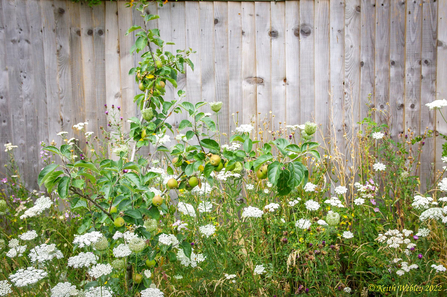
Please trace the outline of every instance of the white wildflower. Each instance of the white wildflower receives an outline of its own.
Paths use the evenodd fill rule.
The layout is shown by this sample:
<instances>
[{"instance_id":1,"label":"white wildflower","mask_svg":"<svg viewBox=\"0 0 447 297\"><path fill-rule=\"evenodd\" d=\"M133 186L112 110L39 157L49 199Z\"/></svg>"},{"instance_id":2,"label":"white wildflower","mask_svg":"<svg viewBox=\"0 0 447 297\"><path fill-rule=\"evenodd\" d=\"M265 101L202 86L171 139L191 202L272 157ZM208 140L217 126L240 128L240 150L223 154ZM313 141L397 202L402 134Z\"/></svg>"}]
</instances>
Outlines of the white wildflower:
<instances>
[{"instance_id":1,"label":"white wildflower","mask_svg":"<svg viewBox=\"0 0 447 297\"><path fill-rule=\"evenodd\" d=\"M397 270L396 273L398 276L401 276L405 274L406 273L402 270Z\"/></svg>"},{"instance_id":2,"label":"white wildflower","mask_svg":"<svg viewBox=\"0 0 447 297\"><path fill-rule=\"evenodd\" d=\"M21 240L27 241L32 240L36 238L38 236L36 231L35 230L31 230L31 231L26 232L18 236Z\"/></svg>"},{"instance_id":3,"label":"white wildflower","mask_svg":"<svg viewBox=\"0 0 447 297\"><path fill-rule=\"evenodd\" d=\"M280 205L276 203L271 203L267 205L264 208L268 210L269 212L273 212L280 207Z\"/></svg>"},{"instance_id":4,"label":"white wildflower","mask_svg":"<svg viewBox=\"0 0 447 297\"><path fill-rule=\"evenodd\" d=\"M337 207L344 207L344 205L343 205L338 197L331 197L331 198L324 201L324 203L329 204L332 206Z\"/></svg>"},{"instance_id":5,"label":"white wildflower","mask_svg":"<svg viewBox=\"0 0 447 297\"><path fill-rule=\"evenodd\" d=\"M266 183L267 187L269 187L269 188L273 186L273 184L269 182Z\"/></svg>"},{"instance_id":6,"label":"white wildflower","mask_svg":"<svg viewBox=\"0 0 447 297\"><path fill-rule=\"evenodd\" d=\"M364 204L365 203L365 199L361 198L358 198L354 200L354 204L359 205L359 206Z\"/></svg>"},{"instance_id":7,"label":"white wildflower","mask_svg":"<svg viewBox=\"0 0 447 297\"><path fill-rule=\"evenodd\" d=\"M265 267L262 265L256 265L255 269L254 270L254 274L260 275L264 273L265 273Z\"/></svg>"},{"instance_id":8,"label":"white wildflower","mask_svg":"<svg viewBox=\"0 0 447 297\"><path fill-rule=\"evenodd\" d=\"M75 239L73 240L73 244L77 244L82 248L86 246L89 246L95 243L100 240L103 236L99 231L94 231L81 235L74 235Z\"/></svg>"},{"instance_id":9,"label":"white wildflower","mask_svg":"<svg viewBox=\"0 0 447 297\"><path fill-rule=\"evenodd\" d=\"M422 237L426 237L430 234L430 230L426 228L419 228L418 233L415 235Z\"/></svg>"},{"instance_id":10,"label":"white wildflower","mask_svg":"<svg viewBox=\"0 0 447 297\"><path fill-rule=\"evenodd\" d=\"M433 198L429 197L425 197L418 195L416 195L412 204L410 205L416 209L425 209L429 208L431 203L433 200Z\"/></svg>"},{"instance_id":11,"label":"white wildflower","mask_svg":"<svg viewBox=\"0 0 447 297\"><path fill-rule=\"evenodd\" d=\"M112 238L114 239L112 240L117 240L121 238L123 238L123 233L119 232L121 231L116 231Z\"/></svg>"},{"instance_id":12,"label":"white wildflower","mask_svg":"<svg viewBox=\"0 0 447 297\"><path fill-rule=\"evenodd\" d=\"M75 285L72 285L72 284L68 282L64 282L64 283L61 282L51 289L51 297L63 297L76 296L78 292ZM76 295L72 294L75 293Z\"/></svg>"},{"instance_id":13,"label":"white wildflower","mask_svg":"<svg viewBox=\"0 0 447 297\"><path fill-rule=\"evenodd\" d=\"M224 149L225 149L229 151L235 151L237 150L242 146L238 143L233 143L235 142L231 143L231 145L226 145L226 144L221 146L223 150Z\"/></svg>"},{"instance_id":14,"label":"white wildflower","mask_svg":"<svg viewBox=\"0 0 447 297\"><path fill-rule=\"evenodd\" d=\"M34 248L30 250L29 256L31 260L32 263L39 262L37 263L42 263L48 261L50 261L55 258L60 259L64 258L62 252L58 249L57 249L55 244L49 244L51 245L43 244L42 245L34 247Z\"/></svg>"},{"instance_id":15,"label":"white wildflower","mask_svg":"<svg viewBox=\"0 0 447 297\"><path fill-rule=\"evenodd\" d=\"M376 171L384 171L386 169L386 165L383 164L383 163L377 162L379 163L375 163L373 166L373 169Z\"/></svg>"},{"instance_id":16,"label":"white wildflower","mask_svg":"<svg viewBox=\"0 0 447 297\"><path fill-rule=\"evenodd\" d=\"M444 209L442 208L430 208L421 213L420 218L421 221L425 221L429 219L440 220L441 222L444 218Z\"/></svg>"},{"instance_id":17,"label":"white wildflower","mask_svg":"<svg viewBox=\"0 0 447 297\"><path fill-rule=\"evenodd\" d=\"M184 214L192 217L196 217L196 214L193 206L190 204L182 202L179 202L177 206L179 211Z\"/></svg>"},{"instance_id":18,"label":"white wildflower","mask_svg":"<svg viewBox=\"0 0 447 297\"><path fill-rule=\"evenodd\" d=\"M439 187L441 191L447 191L447 178L443 178L438 184Z\"/></svg>"},{"instance_id":19,"label":"white wildflower","mask_svg":"<svg viewBox=\"0 0 447 297\"><path fill-rule=\"evenodd\" d=\"M150 270L147 269L143 271L144 276L149 279L150 278L152 274Z\"/></svg>"},{"instance_id":20,"label":"white wildflower","mask_svg":"<svg viewBox=\"0 0 447 297\"><path fill-rule=\"evenodd\" d=\"M309 200L304 203L307 210L311 211L315 211L319 209L320 208L320 204L317 202L313 200Z\"/></svg>"},{"instance_id":21,"label":"white wildflower","mask_svg":"<svg viewBox=\"0 0 447 297\"><path fill-rule=\"evenodd\" d=\"M344 292L349 293L351 293L351 288L350 287L346 287L342 290L344 290Z\"/></svg>"},{"instance_id":22,"label":"white wildflower","mask_svg":"<svg viewBox=\"0 0 447 297\"><path fill-rule=\"evenodd\" d=\"M195 187L191 190L191 194L198 195L204 195L208 194L212 191L213 187L208 183L206 182L202 182L202 186L200 187L197 186Z\"/></svg>"},{"instance_id":23,"label":"white wildflower","mask_svg":"<svg viewBox=\"0 0 447 297\"><path fill-rule=\"evenodd\" d=\"M353 233L349 231L345 231L342 236L346 239L350 239L354 237Z\"/></svg>"},{"instance_id":24,"label":"white wildflower","mask_svg":"<svg viewBox=\"0 0 447 297\"><path fill-rule=\"evenodd\" d=\"M207 201L206 201L199 203L198 208L198 209L200 213L204 213L211 212L213 207L212 203Z\"/></svg>"},{"instance_id":25,"label":"white wildflower","mask_svg":"<svg viewBox=\"0 0 447 297\"><path fill-rule=\"evenodd\" d=\"M39 281L49 275L44 270L33 268L35 267L29 267L25 269L20 269L15 273L9 276L10 280L13 282L16 287L23 287L37 283Z\"/></svg>"},{"instance_id":26,"label":"white wildflower","mask_svg":"<svg viewBox=\"0 0 447 297\"><path fill-rule=\"evenodd\" d=\"M441 109L443 107L447 106L447 100L445 99L440 99L429 103L425 104L430 110L435 109Z\"/></svg>"},{"instance_id":27,"label":"white wildflower","mask_svg":"<svg viewBox=\"0 0 447 297\"><path fill-rule=\"evenodd\" d=\"M160 290L157 288L148 288L140 292L141 296L142 297L164 297L164 293Z\"/></svg>"},{"instance_id":28,"label":"white wildflower","mask_svg":"<svg viewBox=\"0 0 447 297\"><path fill-rule=\"evenodd\" d=\"M116 258L120 258L129 256L132 253L128 246L124 244L121 244L119 245L113 249L113 254Z\"/></svg>"},{"instance_id":29,"label":"white wildflower","mask_svg":"<svg viewBox=\"0 0 447 297\"><path fill-rule=\"evenodd\" d=\"M159 243L165 245L170 246L168 245L173 245L174 247L178 245L179 244L178 239L174 236L176 235L170 234L164 234L164 233L160 235L158 241L159 239Z\"/></svg>"},{"instance_id":30,"label":"white wildflower","mask_svg":"<svg viewBox=\"0 0 447 297\"><path fill-rule=\"evenodd\" d=\"M207 225L198 227L200 228L199 229L200 233L207 237L209 237L213 235L216 231L216 227L214 225L210 224Z\"/></svg>"},{"instance_id":31,"label":"white wildflower","mask_svg":"<svg viewBox=\"0 0 447 297\"><path fill-rule=\"evenodd\" d=\"M348 189L344 186L339 186L334 189L334 190L336 194L341 195L346 194Z\"/></svg>"},{"instance_id":32,"label":"white wildflower","mask_svg":"<svg viewBox=\"0 0 447 297\"><path fill-rule=\"evenodd\" d=\"M68 265L69 267L78 268L86 268L97 263L98 257L94 254L91 252L82 252L76 256L70 257L68 260Z\"/></svg>"},{"instance_id":33,"label":"white wildflower","mask_svg":"<svg viewBox=\"0 0 447 297\"><path fill-rule=\"evenodd\" d=\"M433 268L438 272L445 272L447 270L444 266L440 264L441 265L432 264L431 267Z\"/></svg>"},{"instance_id":34,"label":"white wildflower","mask_svg":"<svg viewBox=\"0 0 447 297\"><path fill-rule=\"evenodd\" d=\"M18 245L19 247L19 240L14 238L15 239L11 239L8 244L8 247L13 248L17 247Z\"/></svg>"},{"instance_id":35,"label":"white wildflower","mask_svg":"<svg viewBox=\"0 0 447 297\"><path fill-rule=\"evenodd\" d=\"M269 189L265 189L262 191L266 194L268 194L270 192Z\"/></svg>"},{"instance_id":36,"label":"white wildflower","mask_svg":"<svg viewBox=\"0 0 447 297\"><path fill-rule=\"evenodd\" d=\"M93 132L85 132L85 136L88 137L89 137L93 134L95 133Z\"/></svg>"},{"instance_id":37,"label":"white wildflower","mask_svg":"<svg viewBox=\"0 0 447 297\"><path fill-rule=\"evenodd\" d=\"M6 296L11 293L12 293L11 285L7 280L4 280L0 281L0 296Z\"/></svg>"},{"instance_id":38,"label":"white wildflower","mask_svg":"<svg viewBox=\"0 0 447 297\"><path fill-rule=\"evenodd\" d=\"M62 136L66 134L68 134L68 132L64 131L60 131L62 132L57 133L57 136Z\"/></svg>"},{"instance_id":39,"label":"white wildflower","mask_svg":"<svg viewBox=\"0 0 447 297\"><path fill-rule=\"evenodd\" d=\"M237 277L237 275L235 274L229 274L225 273L224 275L227 280L229 280Z\"/></svg>"},{"instance_id":40,"label":"white wildflower","mask_svg":"<svg viewBox=\"0 0 447 297\"><path fill-rule=\"evenodd\" d=\"M39 215L45 210L51 207L53 203L49 197L42 196L36 200L33 207L30 208L26 210L24 214L20 217L20 219L24 219L29 217L33 217L37 215Z\"/></svg>"},{"instance_id":41,"label":"white wildflower","mask_svg":"<svg viewBox=\"0 0 447 297\"><path fill-rule=\"evenodd\" d=\"M252 218L259 218L262 216L263 212L263 211L258 208L250 206L245 208L244 209L242 215L243 218L247 218L245 217Z\"/></svg>"},{"instance_id":42,"label":"white wildflower","mask_svg":"<svg viewBox=\"0 0 447 297\"><path fill-rule=\"evenodd\" d=\"M414 232L412 230L403 229L402 232L406 238L407 237L409 236Z\"/></svg>"},{"instance_id":43,"label":"white wildflower","mask_svg":"<svg viewBox=\"0 0 447 297\"><path fill-rule=\"evenodd\" d=\"M295 222L295 226L299 228L305 230L303 229L308 229L311 225L311 221L306 219L299 219L299 220Z\"/></svg>"},{"instance_id":44,"label":"white wildflower","mask_svg":"<svg viewBox=\"0 0 447 297\"><path fill-rule=\"evenodd\" d=\"M301 199L302 198L298 198L292 201L288 201L290 202L288 203L290 207L294 207L297 203L298 204Z\"/></svg>"},{"instance_id":45,"label":"white wildflower","mask_svg":"<svg viewBox=\"0 0 447 297\"><path fill-rule=\"evenodd\" d=\"M113 296L113 292L108 288L104 286L100 286L102 287L92 287L87 290L84 294L85 297L111 297Z\"/></svg>"},{"instance_id":46,"label":"white wildflower","mask_svg":"<svg viewBox=\"0 0 447 297\"><path fill-rule=\"evenodd\" d=\"M159 146L162 146L169 142L171 142L170 137L169 135L163 135L159 134L161 135L155 135L156 141L157 142L153 145Z\"/></svg>"},{"instance_id":47,"label":"white wildflower","mask_svg":"<svg viewBox=\"0 0 447 297\"><path fill-rule=\"evenodd\" d=\"M7 152L13 149L18 147L19 146L12 145L11 143L8 143L4 144L5 148L5 152Z\"/></svg>"},{"instance_id":48,"label":"white wildflower","mask_svg":"<svg viewBox=\"0 0 447 297\"><path fill-rule=\"evenodd\" d=\"M254 189L254 185L250 184L247 184L246 187L247 190L253 190Z\"/></svg>"},{"instance_id":49,"label":"white wildflower","mask_svg":"<svg viewBox=\"0 0 447 297\"><path fill-rule=\"evenodd\" d=\"M310 182L308 182L304 187L305 192L314 192L317 186L317 185L314 184Z\"/></svg>"},{"instance_id":50,"label":"white wildflower","mask_svg":"<svg viewBox=\"0 0 447 297\"><path fill-rule=\"evenodd\" d=\"M251 125L246 124L242 125L241 125L235 129L237 132L244 133L249 133L255 128Z\"/></svg>"},{"instance_id":51,"label":"white wildflower","mask_svg":"<svg viewBox=\"0 0 447 297\"><path fill-rule=\"evenodd\" d=\"M326 221L320 219L320 220L317 221L317 224L324 226L328 225L326 222Z\"/></svg>"},{"instance_id":52,"label":"white wildflower","mask_svg":"<svg viewBox=\"0 0 447 297\"><path fill-rule=\"evenodd\" d=\"M184 253L183 249L179 249L177 253L177 258L183 266L187 267L191 266L192 268L196 267L198 263L205 261L206 257L201 254L195 254L193 250L191 253L191 255L189 259Z\"/></svg>"},{"instance_id":53,"label":"white wildflower","mask_svg":"<svg viewBox=\"0 0 447 297\"><path fill-rule=\"evenodd\" d=\"M26 251L27 245L21 246L19 245L12 248L7 252L6 256L10 258L14 258L18 256L20 257L24 255L22 254Z\"/></svg>"},{"instance_id":54,"label":"white wildflower","mask_svg":"<svg viewBox=\"0 0 447 297\"><path fill-rule=\"evenodd\" d=\"M102 277L100 276L109 275L111 272L112 274L113 267L109 264L98 264L94 266L88 271L89 275L96 279Z\"/></svg>"},{"instance_id":55,"label":"white wildflower","mask_svg":"<svg viewBox=\"0 0 447 297\"><path fill-rule=\"evenodd\" d=\"M378 140L383 138L385 134L381 132L374 132L376 133L372 133L372 138Z\"/></svg>"}]
</instances>

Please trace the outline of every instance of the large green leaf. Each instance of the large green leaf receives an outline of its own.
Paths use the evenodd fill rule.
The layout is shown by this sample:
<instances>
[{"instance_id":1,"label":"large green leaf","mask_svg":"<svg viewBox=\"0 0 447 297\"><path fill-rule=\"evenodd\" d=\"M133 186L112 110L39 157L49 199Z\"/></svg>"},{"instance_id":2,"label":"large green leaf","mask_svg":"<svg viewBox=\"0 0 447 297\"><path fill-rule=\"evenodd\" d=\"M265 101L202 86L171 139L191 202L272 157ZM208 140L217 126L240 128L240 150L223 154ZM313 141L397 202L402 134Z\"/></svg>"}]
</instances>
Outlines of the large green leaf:
<instances>
[{"instance_id":1,"label":"large green leaf","mask_svg":"<svg viewBox=\"0 0 447 297\"><path fill-rule=\"evenodd\" d=\"M51 164L47 166L39 173L38 178L38 183L40 187L50 175L59 165L57 164Z\"/></svg>"},{"instance_id":2,"label":"large green leaf","mask_svg":"<svg viewBox=\"0 0 447 297\"><path fill-rule=\"evenodd\" d=\"M307 168L300 162L298 161L294 161L296 162L290 163L288 164L288 168L290 172L289 182L292 188L296 187L304 181L305 183L307 179L308 172Z\"/></svg>"},{"instance_id":3,"label":"large green leaf","mask_svg":"<svg viewBox=\"0 0 447 297\"><path fill-rule=\"evenodd\" d=\"M250 153L251 152L253 143L251 139L249 139L249 138L245 141L243 146L246 153Z\"/></svg>"},{"instance_id":4,"label":"large green leaf","mask_svg":"<svg viewBox=\"0 0 447 297\"><path fill-rule=\"evenodd\" d=\"M134 210L130 209L132 210L127 210L123 213L126 215L135 219L142 219L142 217L141 212L137 210Z\"/></svg>"},{"instance_id":5,"label":"large green leaf","mask_svg":"<svg viewBox=\"0 0 447 297\"><path fill-rule=\"evenodd\" d=\"M284 165L277 161L276 161L268 165L268 178L271 184L272 183L273 185L277 185L277 183L282 171L282 166Z\"/></svg>"},{"instance_id":6,"label":"large green leaf","mask_svg":"<svg viewBox=\"0 0 447 297\"><path fill-rule=\"evenodd\" d=\"M181 121L179 125L179 131L181 131L186 128L188 127L192 127L192 125L190 121L185 119Z\"/></svg>"},{"instance_id":7,"label":"large green leaf","mask_svg":"<svg viewBox=\"0 0 447 297\"><path fill-rule=\"evenodd\" d=\"M292 190L293 188L289 182L290 176L291 175L289 171L287 170L282 170L277 184L278 194L282 196L289 194Z\"/></svg>"},{"instance_id":8,"label":"large green leaf","mask_svg":"<svg viewBox=\"0 0 447 297\"><path fill-rule=\"evenodd\" d=\"M66 198L68 194L68 191L70 178L66 176L65 176L59 181L58 188L58 193L61 198Z\"/></svg>"},{"instance_id":9,"label":"large green leaf","mask_svg":"<svg viewBox=\"0 0 447 297\"><path fill-rule=\"evenodd\" d=\"M200 141L200 142L203 147L216 152L220 151L220 147L218 143L215 140L211 139L204 139Z\"/></svg>"},{"instance_id":10,"label":"large green leaf","mask_svg":"<svg viewBox=\"0 0 447 297\"><path fill-rule=\"evenodd\" d=\"M257 169L258 170L261 165L268 161L272 160L273 158L273 156L268 154L264 155L262 155L258 157L254 162L253 160L253 166L256 172Z\"/></svg>"},{"instance_id":11,"label":"large green leaf","mask_svg":"<svg viewBox=\"0 0 447 297\"><path fill-rule=\"evenodd\" d=\"M190 258L192 251L191 243L190 245L188 242L184 241L180 244L180 246L183 250L185 255L186 255L186 257Z\"/></svg>"},{"instance_id":12,"label":"large green leaf","mask_svg":"<svg viewBox=\"0 0 447 297\"><path fill-rule=\"evenodd\" d=\"M99 171L95 166L93 163L81 161L79 161L74 164L74 167L81 167L89 169L98 173L99 173Z\"/></svg>"},{"instance_id":13,"label":"large green leaf","mask_svg":"<svg viewBox=\"0 0 447 297\"><path fill-rule=\"evenodd\" d=\"M139 176L135 173L133 172L129 172L125 174L124 177L133 183L139 188L141 187L141 184Z\"/></svg>"},{"instance_id":14,"label":"large green leaf","mask_svg":"<svg viewBox=\"0 0 447 297\"><path fill-rule=\"evenodd\" d=\"M63 171L57 170L59 171L54 171L49 173L47 178L45 179L44 184L44 185L49 193L52 191L55 184L59 182L58 178L62 173L63 175Z\"/></svg>"}]
</instances>

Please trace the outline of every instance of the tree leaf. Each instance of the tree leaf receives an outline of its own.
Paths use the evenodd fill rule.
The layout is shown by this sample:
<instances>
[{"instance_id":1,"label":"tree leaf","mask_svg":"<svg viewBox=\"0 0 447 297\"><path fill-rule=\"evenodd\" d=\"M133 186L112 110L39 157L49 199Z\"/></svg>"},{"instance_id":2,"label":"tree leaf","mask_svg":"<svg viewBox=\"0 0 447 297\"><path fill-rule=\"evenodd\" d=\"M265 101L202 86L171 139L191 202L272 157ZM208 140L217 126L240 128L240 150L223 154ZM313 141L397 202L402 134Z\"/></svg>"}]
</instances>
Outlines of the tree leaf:
<instances>
[{"instance_id":1,"label":"tree leaf","mask_svg":"<svg viewBox=\"0 0 447 297\"><path fill-rule=\"evenodd\" d=\"M246 153L250 153L252 149L252 145L253 145L252 141L249 137L248 139L246 139L243 146Z\"/></svg>"},{"instance_id":2,"label":"tree leaf","mask_svg":"<svg viewBox=\"0 0 447 297\"><path fill-rule=\"evenodd\" d=\"M255 171L259 169L260 166L266 162L271 160L273 157L272 155L266 154L267 155L262 155L257 158L253 163L253 168L254 166Z\"/></svg>"},{"instance_id":3,"label":"tree leaf","mask_svg":"<svg viewBox=\"0 0 447 297\"><path fill-rule=\"evenodd\" d=\"M47 166L39 173L38 178L38 183L40 187L44 181L50 176L50 173L54 171L59 165L57 164L51 164Z\"/></svg>"},{"instance_id":4,"label":"tree leaf","mask_svg":"<svg viewBox=\"0 0 447 297\"><path fill-rule=\"evenodd\" d=\"M283 164L277 161L274 162L268 165L268 178L271 184L272 183L273 185L277 185L278 180L281 174Z\"/></svg>"},{"instance_id":5,"label":"tree leaf","mask_svg":"<svg viewBox=\"0 0 447 297\"><path fill-rule=\"evenodd\" d=\"M181 121L179 125L179 131L181 131L186 128L188 127L192 127L192 123L188 120L185 119Z\"/></svg>"},{"instance_id":6,"label":"tree leaf","mask_svg":"<svg viewBox=\"0 0 447 297\"><path fill-rule=\"evenodd\" d=\"M125 35L127 36L128 35L132 32L136 30L141 29L141 26L134 26L130 27L127 31Z\"/></svg>"},{"instance_id":7,"label":"tree leaf","mask_svg":"<svg viewBox=\"0 0 447 297\"><path fill-rule=\"evenodd\" d=\"M81 167L89 169L98 173L99 173L99 171L95 166L95 165L89 162L79 161L74 164L74 167Z\"/></svg>"},{"instance_id":8,"label":"tree leaf","mask_svg":"<svg viewBox=\"0 0 447 297\"><path fill-rule=\"evenodd\" d=\"M128 210L124 211L124 214L135 219L142 219L142 216L140 211L139 210L131 209L132 210Z\"/></svg>"},{"instance_id":9,"label":"tree leaf","mask_svg":"<svg viewBox=\"0 0 447 297\"><path fill-rule=\"evenodd\" d=\"M129 172L125 174L124 173L124 177L130 181L134 184L139 188L141 187L141 184L139 176L133 172Z\"/></svg>"},{"instance_id":10,"label":"tree leaf","mask_svg":"<svg viewBox=\"0 0 447 297\"><path fill-rule=\"evenodd\" d=\"M57 190L60 197L64 199L65 198L67 197L68 193L69 184L70 178L66 176L63 176L59 182L58 186L58 190Z\"/></svg>"},{"instance_id":11,"label":"tree leaf","mask_svg":"<svg viewBox=\"0 0 447 297\"><path fill-rule=\"evenodd\" d=\"M187 255L185 256L189 258L191 257L192 249L191 244L185 241L183 241L180 245L180 246L183 250L185 255Z\"/></svg>"},{"instance_id":12,"label":"tree leaf","mask_svg":"<svg viewBox=\"0 0 447 297\"><path fill-rule=\"evenodd\" d=\"M218 143L214 140L210 139L204 139L200 141L200 142L203 147L208 149L211 150L218 152L220 151L220 147Z\"/></svg>"}]
</instances>

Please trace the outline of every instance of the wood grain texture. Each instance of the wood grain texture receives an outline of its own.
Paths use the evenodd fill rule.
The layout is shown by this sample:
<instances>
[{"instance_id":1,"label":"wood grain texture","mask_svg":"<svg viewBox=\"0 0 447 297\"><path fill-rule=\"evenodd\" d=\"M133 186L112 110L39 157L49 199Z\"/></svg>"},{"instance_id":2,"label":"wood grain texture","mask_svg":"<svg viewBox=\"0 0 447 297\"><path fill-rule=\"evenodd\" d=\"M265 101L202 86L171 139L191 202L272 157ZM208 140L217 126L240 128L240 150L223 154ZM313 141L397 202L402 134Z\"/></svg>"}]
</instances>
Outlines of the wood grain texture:
<instances>
[{"instance_id":1,"label":"wood grain texture","mask_svg":"<svg viewBox=\"0 0 447 297\"><path fill-rule=\"evenodd\" d=\"M389 106L390 102L389 98L390 80L390 0L378 0L376 6L376 13L375 60L375 87L374 92L375 96L376 118L376 122L385 124L388 114L384 113L390 111Z\"/></svg>"},{"instance_id":2,"label":"wood grain texture","mask_svg":"<svg viewBox=\"0 0 447 297\"><path fill-rule=\"evenodd\" d=\"M406 34L405 71L405 122L406 132L413 131L418 134L420 128L421 92L421 53L422 31L422 0L416 0L414 1L407 2Z\"/></svg>"},{"instance_id":3,"label":"wood grain texture","mask_svg":"<svg viewBox=\"0 0 447 297\"><path fill-rule=\"evenodd\" d=\"M255 6L256 41L256 66L257 88L257 102L258 124L260 124L260 120L270 116L269 112L272 111L271 79L271 37L270 39L271 22L270 18L271 4L267 2L262 3L256 1ZM269 130L274 130L271 126Z\"/></svg>"},{"instance_id":4,"label":"wood grain texture","mask_svg":"<svg viewBox=\"0 0 447 297\"><path fill-rule=\"evenodd\" d=\"M447 28L447 1L437 1L438 5L437 28L438 35L437 40L437 52L436 87L436 99L440 100L443 99L447 99L447 67L444 66L447 65L447 31L444 29ZM444 165L441 159L442 153L442 144L446 142L439 136L437 136L435 144L436 145L435 152L435 171L442 171ZM447 135L447 125L437 111L436 117L435 115L436 122L435 122L437 134L440 133ZM445 110L442 111L445 117Z\"/></svg>"},{"instance_id":5,"label":"wood grain texture","mask_svg":"<svg viewBox=\"0 0 447 297\"><path fill-rule=\"evenodd\" d=\"M228 143L229 139L229 72L228 30L228 2L214 2L214 51L215 59L214 63L215 67L215 102L224 102L219 113L219 128L221 133L223 134L220 139L221 143Z\"/></svg>"},{"instance_id":6,"label":"wood grain texture","mask_svg":"<svg viewBox=\"0 0 447 297\"><path fill-rule=\"evenodd\" d=\"M271 29L269 33L271 41L271 92L272 112L275 116L274 121L274 129L275 131L284 126L284 122L286 121L286 64L285 41L285 2L271 2Z\"/></svg>"},{"instance_id":7,"label":"wood grain texture","mask_svg":"<svg viewBox=\"0 0 447 297\"><path fill-rule=\"evenodd\" d=\"M315 63L314 58L315 60L315 44L314 40L315 36L314 21L314 0L305 0L300 2L300 119L301 123L308 121L314 121L315 115L315 69L314 67Z\"/></svg>"},{"instance_id":8,"label":"wood grain texture","mask_svg":"<svg viewBox=\"0 0 447 297\"><path fill-rule=\"evenodd\" d=\"M256 34L255 11L255 3L243 2L241 3L242 15L242 72L242 80L243 78L242 87L242 111L240 123L243 124L249 124L254 119L255 124L257 120L257 90L256 85L258 80L256 77Z\"/></svg>"},{"instance_id":9,"label":"wood grain texture","mask_svg":"<svg viewBox=\"0 0 447 297\"><path fill-rule=\"evenodd\" d=\"M389 94L390 108L390 135L392 139L397 140L397 136L404 131L405 111L404 105L405 101L404 97L405 81L405 15L406 13L404 0L397 1L390 1L390 84Z\"/></svg>"},{"instance_id":10,"label":"wood grain texture","mask_svg":"<svg viewBox=\"0 0 447 297\"><path fill-rule=\"evenodd\" d=\"M229 70L229 110L228 115L229 127L229 131L234 131L238 123L236 123L242 119L243 103L243 88L242 65L242 8L241 3L233 2L228 2L228 19L231 20L228 24L228 48Z\"/></svg>"},{"instance_id":11,"label":"wood grain texture","mask_svg":"<svg viewBox=\"0 0 447 297\"><path fill-rule=\"evenodd\" d=\"M213 3L209 2L199 2L200 18L200 59L201 79L202 101L207 102L214 102L216 95L215 72L215 64L214 31L214 24ZM211 111L208 105L204 108L207 112Z\"/></svg>"},{"instance_id":12,"label":"wood grain texture","mask_svg":"<svg viewBox=\"0 0 447 297\"><path fill-rule=\"evenodd\" d=\"M316 133L316 141L322 144L323 138L330 138L330 126L329 115L331 103L329 94L330 90L330 34L329 36L330 30L329 1L325 0L319 0L315 2L315 109L315 122L320 126L322 133Z\"/></svg>"},{"instance_id":13,"label":"wood grain texture","mask_svg":"<svg viewBox=\"0 0 447 297\"><path fill-rule=\"evenodd\" d=\"M423 4L422 27L422 53L421 57L422 61L421 66L421 121L420 134L435 129L435 122L434 113L430 111L426 104L436 100L436 74L437 52L436 46L437 44L437 3L433 1L425 1ZM434 180L433 175L435 156L435 139L431 137L423 140L425 142L421 156L420 174L421 186L420 191L423 192L427 190L427 185L430 186Z\"/></svg>"},{"instance_id":14,"label":"wood grain texture","mask_svg":"<svg viewBox=\"0 0 447 297\"><path fill-rule=\"evenodd\" d=\"M198 16L194 18L186 18L186 47L191 49L197 53L192 54L190 58L194 65L194 70L187 67L186 78L187 89L186 100L194 104L198 102L202 101L201 76L201 56L200 27L198 19L200 17L199 2L185 2L185 16L191 15Z\"/></svg>"},{"instance_id":15,"label":"wood grain texture","mask_svg":"<svg viewBox=\"0 0 447 297\"><path fill-rule=\"evenodd\" d=\"M300 47L299 43L300 41L299 2L295 1L285 2L285 24L286 28L285 39L285 49L286 71L286 123L289 125L295 125L300 124L300 114L299 110L300 106L300 88L299 69L300 53L299 51Z\"/></svg>"},{"instance_id":16,"label":"wood grain texture","mask_svg":"<svg viewBox=\"0 0 447 297\"><path fill-rule=\"evenodd\" d=\"M376 0L361 0L361 29L360 66L360 96L359 100L360 116L360 120L366 117L370 108L375 106L375 95L374 91L375 83L375 45L379 46L375 41L376 13Z\"/></svg>"},{"instance_id":17,"label":"wood grain texture","mask_svg":"<svg viewBox=\"0 0 447 297\"><path fill-rule=\"evenodd\" d=\"M331 110L330 114L331 128L333 137L333 141L330 148L333 150L337 147L339 151L344 150L344 135L345 131L344 112L344 80L345 70L344 72L345 60L344 52L345 48L344 37L344 19L345 21L344 11L345 1L330 1L330 74Z\"/></svg>"},{"instance_id":18,"label":"wood grain texture","mask_svg":"<svg viewBox=\"0 0 447 297\"><path fill-rule=\"evenodd\" d=\"M121 91L120 68L120 50L118 34L118 8L116 2L105 2L105 9L106 14L105 21L105 63L106 83L105 81L106 89L106 103L109 107L113 104L118 106L122 105L121 97L122 97Z\"/></svg>"}]
</instances>

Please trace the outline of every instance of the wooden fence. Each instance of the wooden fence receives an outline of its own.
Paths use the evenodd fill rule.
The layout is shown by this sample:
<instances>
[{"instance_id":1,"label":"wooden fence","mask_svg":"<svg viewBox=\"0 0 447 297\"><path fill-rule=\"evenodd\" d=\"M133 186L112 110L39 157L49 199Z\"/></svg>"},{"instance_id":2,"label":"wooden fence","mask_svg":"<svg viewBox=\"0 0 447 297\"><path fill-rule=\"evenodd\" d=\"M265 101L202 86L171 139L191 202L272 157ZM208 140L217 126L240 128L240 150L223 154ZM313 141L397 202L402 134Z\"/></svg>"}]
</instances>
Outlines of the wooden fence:
<instances>
[{"instance_id":1,"label":"wooden fence","mask_svg":"<svg viewBox=\"0 0 447 297\"><path fill-rule=\"evenodd\" d=\"M218 2L204 1L170 2L161 8L152 3L148 9L150 13L160 15L160 19L150 22L148 26L160 28L163 40L176 42L176 46L166 46L168 50L191 48L197 52L192 58L196 68L179 77L179 87L186 89L188 101L224 101L220 125L222 131L228 132L235 128L233 114L239 115L239 123L248 123L253 115L273 113L279 123L300 124L310 119L320 124L328 136L331 130L339 145L343 147L357 121L364 117L371 107L390 111L393 137L409 128L419 134L427 128L446 133L446 127L424 104L447 96L447 1L423 0L303 0L279 2ZM103 104L121 106L124 118L137 113L132 100L138 89L133 77L128 75L129 69L137 64L138 56L128 53L135 38L124 34L131 25L144 25L138 11L126 7L126 2L107 2L93 8L68 1L54 0L0 0L0 143L11 142L19 147L16 155L28 187L36 186L36 177L43 164L39 161L40 141L62 140L56 135L59 131L69 131L69 137L78 135L72 130L72 124L89 121L88 130L100 135L99 127L108 125ZM442 166L440 155L442 141L426 140L426 152L423 156L422 175ZM3 149L0 156L2 168L8 158ZM173 121L177 123L186 115L179 115ZM175 96L169 87L167 96Z\"/></svg>"}]
</instances>

